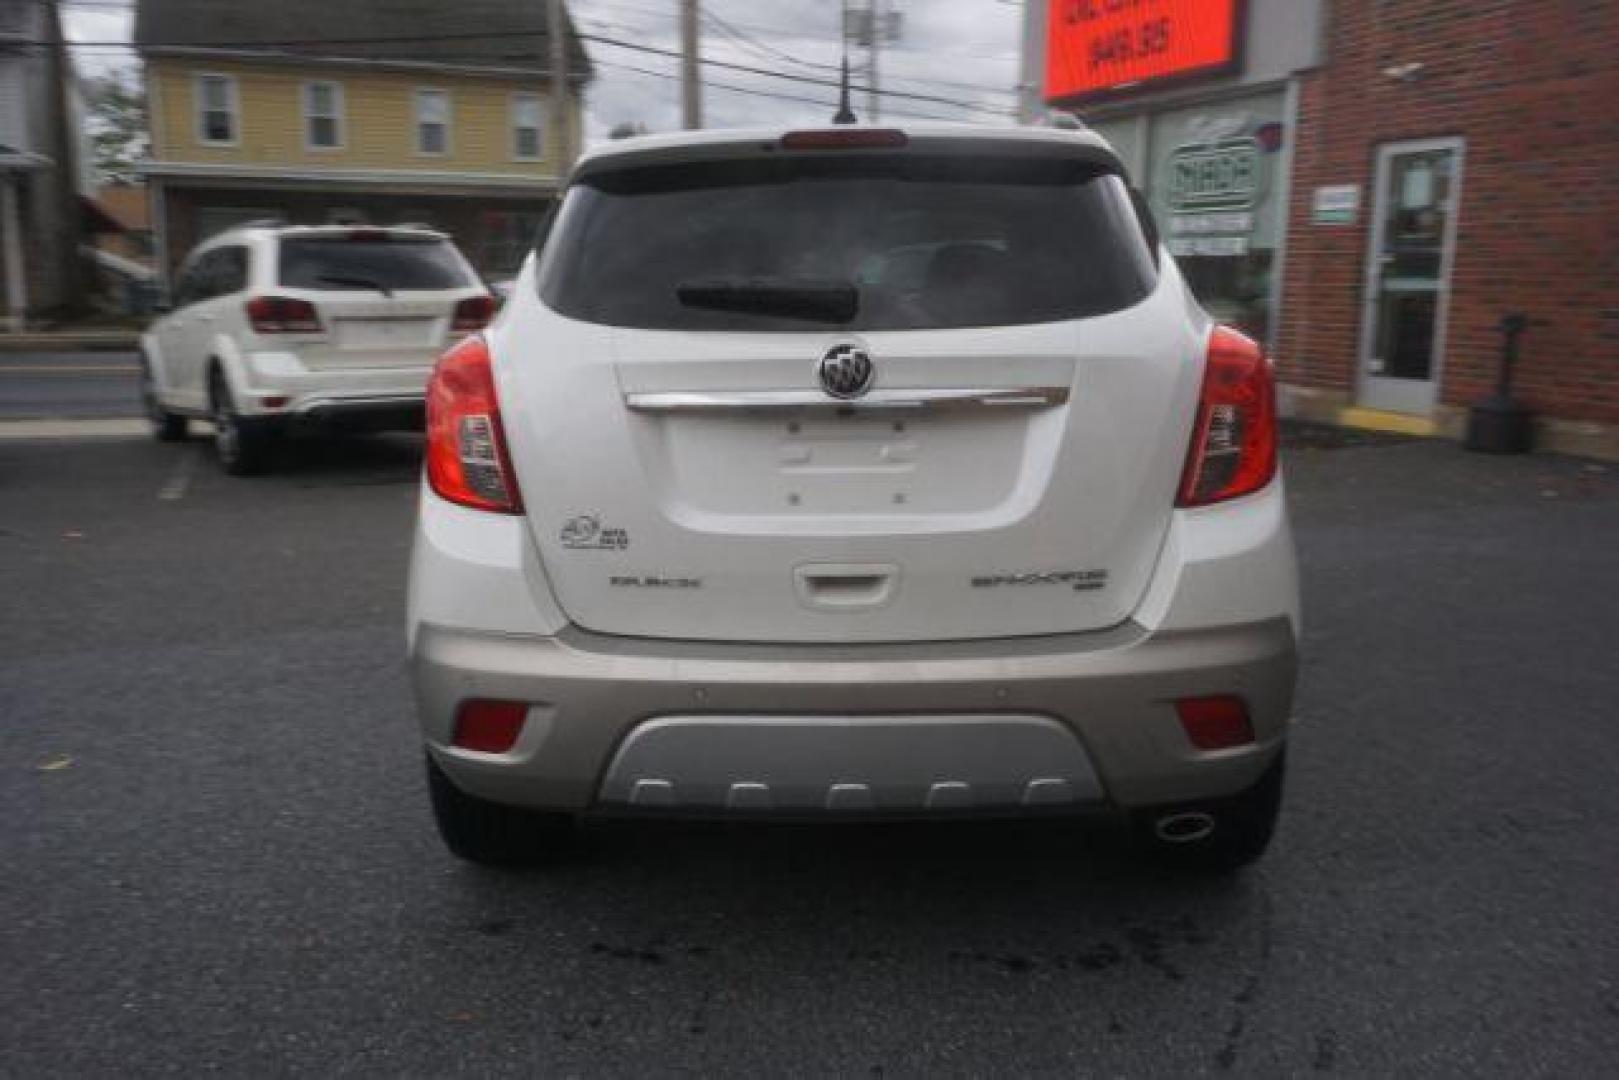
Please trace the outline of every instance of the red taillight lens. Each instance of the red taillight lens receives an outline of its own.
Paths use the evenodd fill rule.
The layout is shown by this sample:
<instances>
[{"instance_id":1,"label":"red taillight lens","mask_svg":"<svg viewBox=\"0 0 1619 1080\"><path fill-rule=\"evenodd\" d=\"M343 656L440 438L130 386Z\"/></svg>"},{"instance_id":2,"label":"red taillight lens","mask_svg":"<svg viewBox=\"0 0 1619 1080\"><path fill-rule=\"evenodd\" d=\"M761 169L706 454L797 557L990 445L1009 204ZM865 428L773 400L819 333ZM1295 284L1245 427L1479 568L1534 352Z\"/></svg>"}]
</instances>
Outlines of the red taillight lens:
<instances>
[{"instance_id":1,"label":"red taillight lens","mask_svg":"<svg viewBox=\"0 0 1619 1080\"><path fill-rule=\"evenodd\" d=\"M315 304L306 300L270 296L252 298L246 302L246 314L255 333L262 334L298 333L318 333L323 329Z\"/></svg>"},{"instance_id":2,"label":"red taillight lens","mask_svg":"<svg viewBox=\"0 0 1619 1080\"><path fill-rule=\"evenodd\" d=\"M1266 486L1275 474L1277 459L1277 435L1274 381L1270 365L1257 343L1229 327L1217 326L1211 334L1198 412L1177 501L1181 507L1203 506L1254 492Z\"/></svg>"},{"instance_id":3,"label":"red taillight lens","mask_svg":"<svg viewBox=\"0 0 1619 1080\"><path fill-rule=\"evenodd\" d=\"M438 361L426 393L426 471L431 488L441 497L464 506L506 513L522 513L521 501L506 447L487 343L481 336L472 336L453 347Z\"/></svg>"},{"instance_id":4,"label":"red taillight lens","mask_svg":"<svg viewBox=\"0 0 1619 1080\"><path fill-rule=\"evenodd\" d=\"M473 700L462 703L456 714L452 744L459 748L489 753L502 753L511 749L519 737L526 717L528 706L520 702L481 700Z\"/></svg>"},{"instance_id":5,"label":"red taillight lens","mask_svg":"<svg viewBox=\"0 0 1619 1080\"><path fill-rule=\"evenodd\" d=\"M1231 694L1183 699L1175 703L1180 722L1190 742L1199 750L1219 750L1252 743L1255 737L1245 701Z\"/></svg>"},{"instance_id":6,"label":"red taillight lens","mask_svg":"<svg viewBox=\"0 0 1619 1080\"><path fill-rule=\"evenodd\" d=\"M471 332L484 329L496 313L497 305L493 297L485 295L464 299L456 305L452 327L456 332Z\"/></svg>"}]
</instances>

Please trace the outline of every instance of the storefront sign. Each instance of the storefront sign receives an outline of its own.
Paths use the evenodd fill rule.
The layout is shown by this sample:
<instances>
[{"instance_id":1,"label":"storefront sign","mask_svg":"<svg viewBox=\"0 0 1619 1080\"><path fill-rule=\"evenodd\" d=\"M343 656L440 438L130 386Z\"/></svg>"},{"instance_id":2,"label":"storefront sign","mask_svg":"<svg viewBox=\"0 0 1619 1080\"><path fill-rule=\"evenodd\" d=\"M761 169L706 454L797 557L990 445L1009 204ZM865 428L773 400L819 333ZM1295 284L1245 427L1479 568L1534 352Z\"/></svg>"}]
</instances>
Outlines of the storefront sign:
<instances>
[{"instance_id":1,"label":"storefront sign","mask_svg":"<svg viewBox=\"0 0 1619 1080\"><path fill-rule=\"evenodd\" d=\"M1351 184L1321 186L1316 188L1313 195L1312 220L1315 225L1353 225L1357 219L1360 199L1360 186Z\"/></svg>"},{"instance_id":2,"label":"storefront sign","mask_svg":"<svg viewBox=\"0 0 1619 1080\"><path fill-rule=\"evenodd\" d=\"M1168 247L1176 257L1239 257L1248 255L1256 221L1254 209L1264 191L1265 163L1261 141L1247 134L1223 134L1241 126L1239 118L1208 118L1192 126L1199 131L1199 139L1173 148L1164 164L1164 198L1170 212Z\"/></svg>"},{"instance_id":3,"label":"storefront sign","mask_svg":"<svg viewBox=\"0 0 1619 1080\"><path fill-rule=\"evenodd\" d=\"M1170 161L1169 200L1171 208L1177 213L1196 210L1252 207L1257 196L1259 176L1259 146L1257 140L1246 136L1226 139L1210 144L1196 144L1177 148Z\"/></svg>"},{"instance_id":4,"label":"storefront sign","mask_svg":"<svg viewBox=\"0 0 1619 1080\"><path fill-rule=\"evenodd\" d=\"M1229 69L1238 58L1237 18L1241 5L1239 0L1048 0L1047 59L1044 96L1048 103L1065 104L1125 87Z\"/></svg>"}]
</instances>

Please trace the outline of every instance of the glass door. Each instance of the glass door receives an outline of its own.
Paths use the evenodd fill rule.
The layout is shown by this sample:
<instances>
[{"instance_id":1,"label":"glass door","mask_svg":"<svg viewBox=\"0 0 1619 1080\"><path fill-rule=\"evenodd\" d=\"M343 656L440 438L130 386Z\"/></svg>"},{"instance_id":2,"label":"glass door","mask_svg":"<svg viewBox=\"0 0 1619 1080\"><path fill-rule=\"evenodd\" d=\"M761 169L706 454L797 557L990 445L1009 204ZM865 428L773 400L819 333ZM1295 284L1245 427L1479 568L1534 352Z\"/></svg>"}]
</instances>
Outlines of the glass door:
<instances>
[{"instance_id":1,"label":"glass door","mask_svg":"<svg viewBox=\"0 0 1619 1080\"><path fill-rule=\"evenodd\" d=\"M1395 144L1379 149L1371 247L1366 269L1359 390L1359 402L1370 407L1425 415L1431 413L1437 400L1450 271L1453 262L1462 150L1461 139L1449 139Z\"/></svg>"}]
</instances>

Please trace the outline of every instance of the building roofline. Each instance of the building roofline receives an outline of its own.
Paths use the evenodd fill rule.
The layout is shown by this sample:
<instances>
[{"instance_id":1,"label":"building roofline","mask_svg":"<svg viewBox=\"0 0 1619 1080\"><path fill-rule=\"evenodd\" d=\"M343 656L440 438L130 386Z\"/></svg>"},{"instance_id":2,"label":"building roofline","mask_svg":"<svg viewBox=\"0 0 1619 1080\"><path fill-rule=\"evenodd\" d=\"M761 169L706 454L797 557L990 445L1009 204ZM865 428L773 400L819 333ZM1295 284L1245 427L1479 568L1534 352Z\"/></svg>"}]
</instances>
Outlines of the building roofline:
<instances>
[{"instance_id":1,"label":"building roofline","mask_svg":"<svg viewBox=\"0 0 1619 1080\"><path fill-rule=\"evenodd\" d=\"M213 181L239 186L261 183L322 187L362 187L411 190L455 188L487 192L503 190L518 194L551 194L560 187L559 179L551 175L528 176L523 174L301 166L275 166L167 161L147 161L138 166L142 175L162 181Z\"/></svg>"},{"instance_id":2,"label":"building roofline","mask_svg":"<svg viewBox=\"0 0 1619 1080\"><path fill-rule=\"evenodd\" d=\"M231 60L294 67L314 66L404 72L427 71L437 73L524 79L549 78L549 66L519 67L373 57L349 57L330 55L313 55L296 51L265 49L232 49L166 45L140 48L136 51L144 59L167 59ZM580 87L592 80L588 73L568 74L567 81L571 86Z\"/></svg>"}]
</instances>

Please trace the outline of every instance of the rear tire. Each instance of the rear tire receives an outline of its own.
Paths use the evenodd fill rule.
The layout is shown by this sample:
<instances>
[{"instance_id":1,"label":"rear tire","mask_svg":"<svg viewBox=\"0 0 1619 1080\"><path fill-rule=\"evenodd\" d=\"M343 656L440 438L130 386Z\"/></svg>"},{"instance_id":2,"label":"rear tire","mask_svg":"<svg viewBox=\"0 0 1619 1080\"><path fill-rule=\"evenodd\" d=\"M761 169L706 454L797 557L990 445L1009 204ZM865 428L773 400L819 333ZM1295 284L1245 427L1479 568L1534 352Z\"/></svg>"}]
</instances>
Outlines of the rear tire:
<instances>
[{"instance_id":1,"label":"rear tire","mask_svg":"<svg viewBox=\"0 0 1619 1080\"><path fill-rule=\"evenodd\" d=\"M188 431L187 418L168 411L163 407L157 393L155 378L149 359L143 355L140 361L140 385L143 407L155 439L164 442L177 442L186 440Z\"/></svg>"},{"instance_id":2,"label":"rear tire","mask_svg":"<svg viewBox=\"0 0 1619 1080\"><path fill-rule=\"evenodd\" d=\"M557 861L571 850L577 839L576 819L569 814L529 810L488 801L460 791L429 756L426 763L432 808L440 836L453 855L480 865L509 867L534 865Z\"/></svg>"},{"instance_id":3,"label":"rear tire","mask_svg":"<svg viewBox=\"0 0 1619 1080\"><path fill-rule=\"evenodd\" d=\"M273 438L272 430L263 423L242 417L237 410L222 372L215 368L209 379L211 411L215 431L214 442L216 456L223 471L232 476L250 476L263 471L267 465Z\"/></svg>"},{"instance_id":4,"label":"rear tire","mask_svg":"<svg viewBox=\"0 0 1619 1080\"><path fill-rule=\"evenodd\" d=\"M1157 862L1178 868L1217 875L1233 873L1257 861L1266 851L1279 816L1285 769L1285 749L1275 759L1255 785L1232 797L1200 803L1161 806L1133 812L1132 821L1137 847ZM1169 839L1160 827L1167 817L1180 814L1207 815L1214 825L1204 836L1193 839Z\"/></svg>"}]
</instances>

